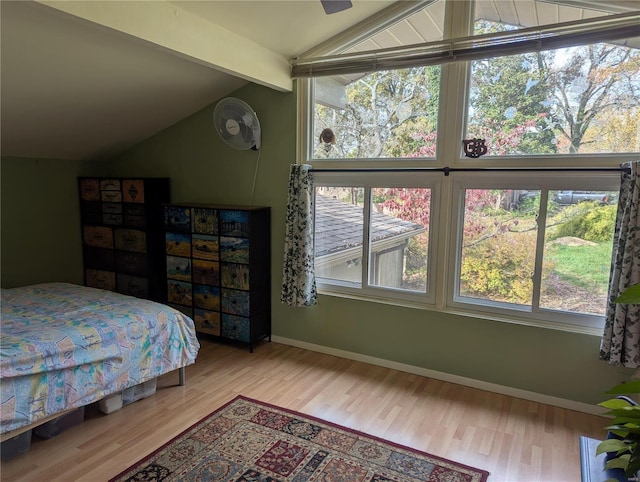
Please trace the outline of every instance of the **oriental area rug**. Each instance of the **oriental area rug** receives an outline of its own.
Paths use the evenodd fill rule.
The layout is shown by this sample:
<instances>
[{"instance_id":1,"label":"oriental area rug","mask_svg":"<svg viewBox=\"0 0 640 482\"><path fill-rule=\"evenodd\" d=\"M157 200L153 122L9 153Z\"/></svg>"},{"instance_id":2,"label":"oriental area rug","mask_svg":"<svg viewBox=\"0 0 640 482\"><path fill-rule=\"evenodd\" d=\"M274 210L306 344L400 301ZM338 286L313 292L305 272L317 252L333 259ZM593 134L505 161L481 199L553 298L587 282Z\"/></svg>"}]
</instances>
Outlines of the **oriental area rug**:
<instances>
[{"instance_id":1,"label":"oriental area rug","mask_svg":"<svg viewBox=\"0 0 640 482\"><path fill-rule=\"evenodd\" d=\"M208 481L241 482L289 482L322 481L345 482L415 482L419 481L442 482L483 482L487 480L488 472L463 465L309 416L244 397L239 396L191 427L156 451L109 481Z\"/></svg>"}]
</instances>

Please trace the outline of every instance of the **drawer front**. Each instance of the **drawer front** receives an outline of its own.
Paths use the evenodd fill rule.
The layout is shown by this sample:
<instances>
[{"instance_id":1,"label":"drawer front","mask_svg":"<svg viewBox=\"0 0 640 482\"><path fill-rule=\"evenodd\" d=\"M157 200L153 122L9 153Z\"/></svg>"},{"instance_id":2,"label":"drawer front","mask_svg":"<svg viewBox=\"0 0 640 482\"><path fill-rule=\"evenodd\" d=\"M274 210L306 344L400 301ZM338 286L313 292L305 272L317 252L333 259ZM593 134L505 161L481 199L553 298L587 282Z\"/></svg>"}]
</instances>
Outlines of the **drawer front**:
<instances>
[{"instance_id":1,"label":"drawer front","mask_svg":"<svg viewBox=\"0 0 640 482\"><path fill-rule=\"evenodd\" d=\"M86 245L101 248L111 249L114 247L113 236L113 229L109 227L97 226L83 226L83 240Z\"/></svg>"},{"instance_id":2,"label":"drawer front","mask_svg":"<svg viewBox=\"0 0 640 482\"><path fill-rule=\"evenodd\" d=\"M215 209L205 208L193 208L193 221L192 228L194 233L213 235L218 235L218 221L219 211Z\"/></svg>"},{"instance_id":3,"label":"drawer front","mask_svg":"<svg viewBox=\"0 0 640 482\"><path fill-rule=\"evenodd\" d=\"M167 280L167 299L169 303L174 303L182 305L191 306L193 297L192 288L191 283L184 282L172 280Z\"/></svg>"},{"instance_id":4,"label":"drawer front","mask_svg":"<svg viewBox=\"0 0 640 482\"><path fill-rule=\"evenodd\" d=\"M249 240L245 238L227 237L220 237L220 260L229 262L249 264L250 256L250 251Z\"/></svg>"},{"instance_id":5,"label":"drawer front","mask_svg":"<svg viewBox=\"0 0 640 482\"><path fill-rule=\"evenodd\" d=\"M102 217L102 223L108 225L122 225L123 223L123 216L120 214L103 214Z\"/></svg>"},{"instance_id":6,"label":"drawer front","mask_svg":"<svg viewBox=\"0 0 640 482\"><path fill-rule=\"evenodd\" d=\"M146 233L143 231L131 229L115 229L115 247L120 250L137 252L142 253L146 253Z\"/></svg>"},{"instance_id":7,"label":"drawer front","mask_svg":"<svg viewBox=\"0 0 640 482\"><path fill-rule=\"evenodd\" d=\"M123 205L123 211L125 215L138 216L144 216L145 214L145 206L140 204L135 204L127 203Z\"/></svg>"},{"instance_id":8,"label":"drawer front","mask_svg":"<svg viewBox=\"0 0 640 482\"><path fill-rule=\"evenodd\" d=\"M250 341L250 320L247 318L226 314L222 314L222 336L228 338L249 343Z\"/></svg>"},{"instance_id":9,"label":"drawer front","mask_svg":"<svg viewBox=\"0 0 640 482\"><path fill-rule=\"evenodd\" d=\"M220 233L222 236L241 237L249 237L249 214L247 211L227 210L222 210L220 217L221 222Z\"/></svg>"},{"instance_id":10,"label":"drawer front","mask_svg":"<svg viewBox=\"0 0 640 482\"><path fill-rule=\"evenodd\" d=\"M213 335L220 336L221 334L221 317L219 312L217 312L199 309L194 309L194 320L196 331Z\"/></svg>"},{"instance_id":11,"label":"drawer front","mask_svg":"<svg viewBox=\"0 0 640 482\"><path fill-rule=\"evenodd\" d=\"M101 194L101 199L103 202L107 202L116 203L122 202L122 193L119 191L102 191Z\"/></svg>"},{"instance_id":12,"label":"drawer front","mask_svg":"<svg viewBox=\"0 0 640 482\"><path fill-rule=\"evenodd\" d=\"M147 276L149 272L148 259L147 255L131 252L118 251L115 256L116 262L116 269L120 272L142 276Z\"/></svg>"},{"instance_id":13,"label":"drawer front","mask_svg":"<svg viewBox=\"0 0 640 482\"><path fill-rule=\"evenodd\" d=\"M121 183L119 179L101 179L100 182L100 190L103 191L120 191L121 189Z\"/></svg>"},{"instance_id":14,"label":"drawer front","mask_svg":"<svg viewBox=\"0 0 640 482\"><path fill-rule=\"evenodd\" d=\"M85 272L86 285L90 287L98 288L113 291L116 289L116 277L115 272L109 271L90 269L86 269Z\"/></svg>"},{"instance_id":15,"label":"drawer front","mask_svg":"<svg viewBox=\"0 0 640 482\"><path fill-rule=\"evenodd\" d=\"M167 231L182 232L191 233L191 212L190 208L171 206L166 206L164 215L165 227Z\"/></svg>"},{"instance_id":16,"label":"drawer front","mask_svg":"<svg viewBox=\"0 0 640 482\"><path fill-rule=\"evenodd\" d=\"M189 282L191 281L191 259L189 258L172 256L166 256L167 272L167 278L177 280Z\"/></svg>"},{"instance_id":17,"label":"drawer front","mask_svg":"<svg viewBox=\"0 0 640 482\"><path fill-rule=\"evenodd\" d=\"M219 239L217 236L213 236L194 234L192 237L192 256L195 258L215 261L219 260Z\"/></svg>"},{"instance_id":18,"label":"drawer front","mask_svg":"<svg viewBox=\"0 0 640 482\"><path fill-rule=\"evenodd\" d=\"M118 203L102 203L102 212L106 214L122 214L123 210L122 208L122 204Z\"/></svg>"},{"instance_id":19,"label":"drawer front","mask_svg":"<svg viewBox=\"0 0 640 482\"><path fill-rule=\"evenodd\" d=\"M94 248L96 247L85 246L84 253L84 262L86 267L95 269L111 271L115 270L115 258L113 249Z\"/></svg>"},{"instance_id":20,"label":"drawer front","mask_svg":"<svg viewBox=\"0 0 640 482\"><path fill-rule=\"evenodd\" d=\"M95 213L102 213L102 203L99 201L85 201L81 202L81 212L82 214Z\"/></svg>"},{"instance_id":21,"label":"drawer front","mask_svg":"<svg viewBox=\"0 0 640 482\"><path fill-rule=\"evenodd\" d=\"M83 224L100 224L102 221L102 203L98 201L81 201L81 219Z\"/></svg>"},{"instance_id":22,"label":"drawer front","mask_svg":"<svg viewBox=\"0 0 640 482\"><path fill-rule=\"evenodd\" d=\"M193 303L194 307L210 310L220 311L220 288L203 285L193 285Z\"/></svg>"},{"instance_id":23,"label":"drawer front","mask_svg":"<svg viewBox=\"0 0 640 482\"><path fill-rule=\"evenodd\" d=\"M123 274L117 274L117 291L120 293L143 298L148 298L149 294L148 280L141 277Z\"/></svg>"},{"instance_id":24,"label":"drawer front","mask_svg":"<svg viewBox=\"0 0 640 482\"><path fill-rule=\"evenodd\" d=\"M248 317L250 314L250 296L249 292L229 289L222 288L221 305L221 310L225 313Z\"/></svg>"},{"instance_id":25,"label":"drawer front","mask_svg":"<svg viewBox=\"0 0 640 482\"><path fill-rule=\"evenodd\" d=\"M169 255L173 255L185 257L191 257L191 235L184 233L167 232L165 235L165 243L166 253Z\"/></svg>"},{"instance_id":26,"label":"drawer front","mask_svg":"<svg viewBox=\"0 0 640 482\"><path fill-rule=\"evenodd\" d=\"M192 264L192 281L197 284L203 284L215 286L220 286L220 270L219 263L217 262L193 259Z\"/></svg>"},{"instance_id":27,"label":"drawer front","mask_svg":"<svg viewBox=\"0 0 640 482\"><path fill-rule=\"evenodd\" d=\"M123 180L122 183L123 201L129 203L144 203L144 180Z\"/></svg>"},{"instance_id":28,"label":"drawer front","mask_svg":"<svg viewBox=\"0 0 640 482\"><path fill-rule=\"evenodd\" d=\"M81 200L86 201L100 201L100 187L98 179L80 179L80 194Z\"/></svg>"},{"instance_id":29,"label":"drawer front","mask_svg":"<svg viewBox=\"0 0 640 482\"><path fill-rule=\"evenodd\" d=\"M250 274L249 265L233 263L223 263L221 269L221 285L226 288L231 288L243 290L249 290L250 286Z\"/></svg>"}]
</instances>

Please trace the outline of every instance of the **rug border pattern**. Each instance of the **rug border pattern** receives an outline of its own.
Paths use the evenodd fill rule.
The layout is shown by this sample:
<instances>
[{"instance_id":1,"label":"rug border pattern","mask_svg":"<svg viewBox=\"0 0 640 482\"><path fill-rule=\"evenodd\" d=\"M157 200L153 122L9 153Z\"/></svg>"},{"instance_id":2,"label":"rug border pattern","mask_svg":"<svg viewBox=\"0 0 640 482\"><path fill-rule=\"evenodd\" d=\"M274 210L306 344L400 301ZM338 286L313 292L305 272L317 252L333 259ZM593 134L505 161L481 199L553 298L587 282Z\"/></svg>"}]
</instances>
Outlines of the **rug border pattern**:
<instances>
[{"instance_id":1,"label":"rug border pattern","mask_svg":"<svg viewBox=\"0 0 640 482\"><path fill-rule=\"evenodd\" d=\"M147 455L129 466L108 481L116 482L126 475L131 475L136 468L140 468L170 445L184 437L233 404L239 401L244 401L295 417L329 427L359 437L377 442L396 449L404 451L439 462L445 465L452 465L457 468L477 473L481 477L476 482L486 482L489 475L488 471L457 462L441 457L358 430L314 416L241 395L237 395L175 436Z\"/></svg>"}]
</instances>

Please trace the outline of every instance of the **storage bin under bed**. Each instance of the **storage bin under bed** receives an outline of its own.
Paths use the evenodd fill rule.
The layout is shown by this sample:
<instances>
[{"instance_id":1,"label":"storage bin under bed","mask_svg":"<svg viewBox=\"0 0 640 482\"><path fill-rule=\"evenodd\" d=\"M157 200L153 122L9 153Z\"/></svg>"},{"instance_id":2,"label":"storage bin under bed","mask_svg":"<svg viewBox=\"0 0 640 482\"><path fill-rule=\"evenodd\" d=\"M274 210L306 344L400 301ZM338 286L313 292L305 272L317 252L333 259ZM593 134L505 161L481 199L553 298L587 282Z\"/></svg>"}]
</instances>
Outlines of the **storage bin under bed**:
<instances>
[{"instance_id":1,"label":"storage bin under bed","mask_svg":"<svg viewBox=\"0 0 640 482\"><path fill-rule=\"evenodd\" d=\"M102 413L109 414L131 403L148 397L156 393L157 379L153 379L142 383L129 388L122 392L111 395L99 401L99 409Z\"/></svg>"}]
</instances>

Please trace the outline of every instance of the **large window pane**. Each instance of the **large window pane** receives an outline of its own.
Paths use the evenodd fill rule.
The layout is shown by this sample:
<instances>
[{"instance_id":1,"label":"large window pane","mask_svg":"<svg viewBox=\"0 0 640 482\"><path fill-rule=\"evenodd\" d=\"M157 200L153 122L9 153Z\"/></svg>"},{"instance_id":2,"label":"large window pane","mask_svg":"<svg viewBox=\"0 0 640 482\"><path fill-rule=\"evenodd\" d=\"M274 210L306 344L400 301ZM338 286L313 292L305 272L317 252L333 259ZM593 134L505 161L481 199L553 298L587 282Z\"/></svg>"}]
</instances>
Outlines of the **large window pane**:
<instances>
[{"instance_id":1,"label":"large window pane","mask_svg":"<svg viewBox=\"0 0 640 482\"><path fill-rule=\"evenodd\" d=\"M612 251L612 244L617 207L617 193L605 191L549 191L549 197L545 239L543 275L540 302L540 307L558 310L598 315L604 315L607 301L607 293Z\"/></svg>"},{"instance_id":2,"label":"large window pane","mask_svg":"<svg viewBox=\"0 0 640 482\"><path fill-rule=\"evenodd\" d=\"M459 278L459 295L489 301L531 306L533 291L532 275L534 271L535 261L537 228L536 221L536 210L531 208L540 192L520 193L510 190L466 189L464 199L465 201Z\"/></svg>"},{"instance_id":3,"label":"large window pane","mask_svg":"<svg viewBox=\"0 0 640 482\"><path fill-rule=\"evenodd\" d=\"M367 283L372 286L424 293L427 288L427 262L432 189L426 188L392 188L371 188L370 220L367 224L369 231ZM365 250L363 239L363 203L367 192L363 187L316 187L315 242L315 263L316 275L325 281L361 287L362 282Z\"/></svg>"},{"instance_id":4,"label":"large window pane","mask_svg":"<svg viewBox=\"0 0 640 482\"><path fill-rule=\"evenodd\" d=\"M486 138L490 156L534 154L623 153L640 151L640 138L637 134L640 128L640 53L638 49L605 43L481 60L472 62L466 138ZM494 30L497 24L484 22L484 31Z\"/></svg>"},{"instance_id":5,"label":"large window pane","mask_svg":"<svg viewBox=\"0 0 640 482\"><path fill-rule=\"evenodd\" d=\"M305 100L306 128L313 145L304 147L316 176L317 187L316 268L319 289L326 293L360 297L374 301L405 303L437 310L487 314L498 319L536 324L558 323L564 329L599 328L605 309L619 177L615 172L547 173L547 168L614 167L640 152L640 37L539 52L517 54L463 63L456 61L441 66L448 82L440 92L441 71L438 66L315 78L303 88L314 96ZM628 10L618 2L610 12L595 12L576 1L561 5L546 1L523 2L474 1L454 3L439 1L350 48L352 52L376 50L447 38L491 33L603 16ZM485 138L490 151L479 159L459 161L464 139ZM457 170L471 165L488 170L468 175ZM452 167L443 173L421 173L419 168ZM345 162L323 162L326 158Z\"/></svg>"},{"instance_id":6,"label":"large window pane","mask_svg":"<svg viewBox=\"0 0 640 482\"><path fill-rule=\"evenodd\" d=\"M363 240L363 209L364 189L355 187L317 187L315 201L315 266L316 276L345 283L361 285L362 275Z\"/></svg>"},{"instance_id":7,"label":"large window pane","mask_svg":"<svg viewBox=\"0 0 640 482\"><path fill-rule=\"evenodd\" d=\"M424 188L372 188L371 220L370 225L369 283L374 286L402 289L425 293L427 286L427 262L430 212L431 190Z\"/></svg>"},{"instance_id":8,"label":"large window pane","mask_svg":"<svg viewBox=\"0 0 640 482\"><path fill-rule=\"evenodd\" d=\"M439 94L440 66L433 66L371 73L354 80L336 77L318 78L314 80L315 87L312 159L345 158L435 157L436 151Z\"/></svg>"}]
</instances>

